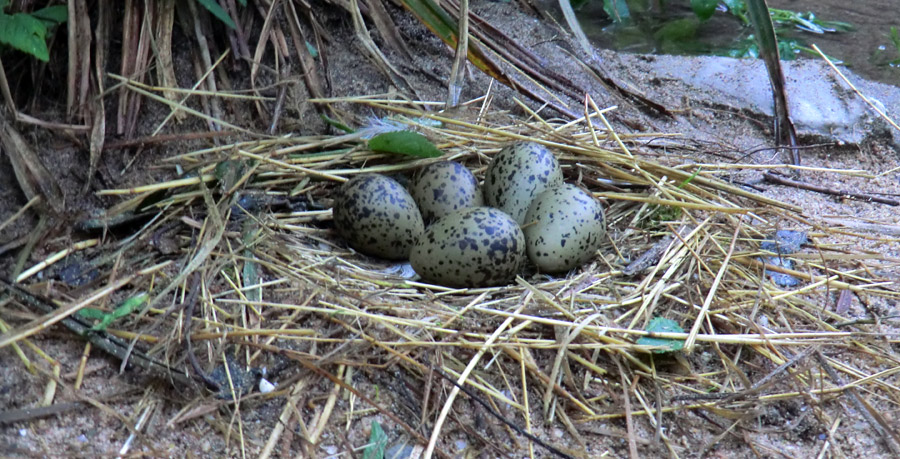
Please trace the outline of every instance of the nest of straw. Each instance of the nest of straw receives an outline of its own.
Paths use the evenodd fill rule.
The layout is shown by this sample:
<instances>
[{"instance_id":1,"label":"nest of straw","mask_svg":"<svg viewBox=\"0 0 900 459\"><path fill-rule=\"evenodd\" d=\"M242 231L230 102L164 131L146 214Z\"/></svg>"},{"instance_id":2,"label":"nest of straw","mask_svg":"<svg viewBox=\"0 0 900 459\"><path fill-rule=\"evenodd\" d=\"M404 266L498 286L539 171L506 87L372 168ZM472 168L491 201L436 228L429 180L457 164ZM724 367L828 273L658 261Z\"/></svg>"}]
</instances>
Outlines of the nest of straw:
<instances>
[{"instance_id":1,"label":"nest of straw","mask_svg":"<svg viewBox=\"0 0 900 459\"><path fill-rule=\"evenodd\" d=\"M426 113L399 101L364 98L338 102L364 105L428 136L449 158L465 163L480 179L492 155L509 142L525 139L545 144L557 153L567 181L581 184L607 204L608 239L590 262L561 278L526 273L508 287L453 289L418 282L408 268L355 253L332 231L329 206L334 188L356 173L406 174L432 160L390 156L369 151L358 135L269 138L187 153L168 160L196 172L181 180L104 193L128 198L106 216L108 222L120 214L145 215L136 234L114 243L110 240L82 249L106 279L123 265L131 275L113 286L122 297L148 291L150 306L111 325L107 330L183 376L199 372L209 382L220 367L219 394L203 390L197 396L245 412L261 401L280 400L281 412L259 445L260 456L272 455L303 401L317 416L303 427L304 448L314 448L327 436L352 425L365 434L374 418L390 433L445 456L453 449L447 431L462 431L473 447L492 455L521 454L595 456L606 448L585 440L586 433L613 438L633 453L685 455L688 413L725 430L749 419L763 425L767 411L799 402L809 407L827 435L840 419L832 405L849 399L890 449L899 444L887 420L872 407L885 400L897 400L897 360L878 323L853 322L831 303L852 294L865 304L896 300L899 295L884 278L897 261L817 242L836 230L806 220L799 209L718 180L716 167L674 164L677 158L651 146L661 139L677 150L677 135L614 133L600 109L592 111L591 122L544 119L532 112L526 120L468 107L451 116ZM759 243L776 230L787 226L810 229L811 243L794 255L794 269L764 264ZM247 368L264 368L277 389L264 395L239 383ZM788 290L773 283L766 269L800 278L800 286ZM678 322L685 332L647 331L655 316ZM650 335L681 349L669 352L637 341ZM496 426L486 434L472 427L475 417ZM307 389L325 386L327 396L310 400ZM187 409L169 423L177 424L200 414ZM548 425L565 433L551 436Z\"/></svg>"}]
</instances>

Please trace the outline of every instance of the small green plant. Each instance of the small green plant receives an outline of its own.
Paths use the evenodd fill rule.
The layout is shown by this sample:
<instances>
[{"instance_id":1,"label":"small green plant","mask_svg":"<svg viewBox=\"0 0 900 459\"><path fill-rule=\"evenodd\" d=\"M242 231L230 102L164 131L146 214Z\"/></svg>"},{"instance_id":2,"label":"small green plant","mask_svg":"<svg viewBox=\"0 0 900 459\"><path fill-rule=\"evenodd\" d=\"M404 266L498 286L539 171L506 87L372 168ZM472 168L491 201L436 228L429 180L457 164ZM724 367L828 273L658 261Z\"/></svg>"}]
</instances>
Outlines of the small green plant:
<instances>
[{"instance_id":1,"label":"small green plant","mask_svg":"<svg viewBox=\"0 0 900 459\"><path fill-rule=\"evenodd\" d=\"M678 207L666 205L651 204L649 208L647 216L638 226L645 229L659 228L662 222L669 222L676 221L682 216L682 209Z\"/></svg>"},{"instance_id":2,"label":"small green plant","mask_svg":"<svg viewBox=\"0 0 900 459\"><path fill-rule=\"evenodd\" d=\"M815 14L811 12L801 13L783 9L769 8L770 15L775 26L792 26L804 31L820 34L825 33L840 32L844 32L852 30L852 25L848 23L839 21L824 21L817 18ZM729 13L741 20L746 25L750 25L747 7L744 0L724 0L723 2L727 8Z\"/></svg>"},{"instance_id":3,"label":"small green plant","mask_svg":"<svg viewBox=\"0 0 900 459\"><path fill-rule=\"evenodd\" d=\"M103 331L116 320L129 315L138 309L148 301L149 297L147 293L143 292L126 300L111 312L107 313L101 310L93 308L84 308L79 311L79 315L83 318L91 320L99 320L90 330L97 331Z\"/></svg>"},{"instance_id":4,"label":"small green plant","mask_svg":"<svg viewBox=\"0 0 900 459\"><path fill-rule=\"evenodd\" d=\"M63 5L55 5L40 9L30 13L19 13L9 14L4 11L9 5L9 0L0 0L0 45L7 46L29 54L46 63L49 59L49 53L46 42L49 29L67 21L67 7Z\"/></svg>"},{"instance_id":5,"label":"small green plant","mask_svg":"<svg viewBox=\"0 0 900 459\"><path fill-rule=\"evenodd\" d=\"M889 40L889 44L885 45L879 45L870 58L870 62L877 67L892 67L895 69L900 68L900 27L895 26L891 26L889 32L884 36Z\"/></svg>"}]
</instances>

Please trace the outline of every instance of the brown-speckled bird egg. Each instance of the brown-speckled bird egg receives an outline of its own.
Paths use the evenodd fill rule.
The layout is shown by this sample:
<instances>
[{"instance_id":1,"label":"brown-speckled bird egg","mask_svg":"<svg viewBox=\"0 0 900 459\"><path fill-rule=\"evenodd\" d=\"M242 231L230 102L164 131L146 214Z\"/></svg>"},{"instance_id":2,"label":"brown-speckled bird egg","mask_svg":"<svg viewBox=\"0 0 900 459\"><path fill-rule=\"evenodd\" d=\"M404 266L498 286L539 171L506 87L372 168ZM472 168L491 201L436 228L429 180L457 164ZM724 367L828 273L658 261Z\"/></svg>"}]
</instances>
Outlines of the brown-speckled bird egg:
<instances>
[{"instance_id":1,"label":"brown-speckled bird egg","mask_svg":"<svg viewBox=\"0 0 900 459\"><path fill-rule=\"evenodd\" d=\"M557 160L547 148L535 142L519 142L503 148L493 159L486 172L483 188L485 204L504 211L521 225L525 219L525 214L534 198L547 188L563 183L562 173Z\"/></svg>"},{"instance_id":2,"label":"brown-speckled bird egg","mask_svg":"<svg viewBox=\"0 0 900 459\"><path fill-rule=\"evenodd\" d=\"M374 174L356 176L341 186L335 199L333 210L334 223L339 234L347 240L351 247L365 254L393 260L407 259L412 246L424 230L424 224L419 210L414 200L401 184L386 176Z\"/></svg>"},{"instance_id":3,"label":"brown-speckled bird egg","mask_svg":"<svg viewBox=\"0 0 900 459\"><path fill-rule=\"evenodd\" d=\"M415 271L427 281L450 287L477 287L498 285L508 283L519 271L525 260L525 240L521 229L511 217L496 208L476 207L448 214L431 225L413 247L410 256L410 262Z\"/></svg>"},{"instance_id":4,"label":"brown-speckled bird egg","mask_svg":"<svg viewBox=\"0 0 900 459\"><path fill-rule=\"evenodd\" d=\"M423 217L426 222L431 222L445 215L465 208L482 206L481 193L476 179L466 167L456 162L450 161L441 161L427 166L416 173L409 185L410 193L418 205Z\"/></svg>"},{"instance_id":5,"label":"brown-speckled bird egg","mask_svg":"<svg viewBox=\"0 0 900 459\"><path fill-rule=\"evenodd\" d=\"M604 214L601 205L594 197L575 185L565 184L545 190L536 197L529 208L525 218L524 231L528 256L541 272L558 273L568 271L590 259L600 246L605 230Z\"/></svg>"}]
</instances>

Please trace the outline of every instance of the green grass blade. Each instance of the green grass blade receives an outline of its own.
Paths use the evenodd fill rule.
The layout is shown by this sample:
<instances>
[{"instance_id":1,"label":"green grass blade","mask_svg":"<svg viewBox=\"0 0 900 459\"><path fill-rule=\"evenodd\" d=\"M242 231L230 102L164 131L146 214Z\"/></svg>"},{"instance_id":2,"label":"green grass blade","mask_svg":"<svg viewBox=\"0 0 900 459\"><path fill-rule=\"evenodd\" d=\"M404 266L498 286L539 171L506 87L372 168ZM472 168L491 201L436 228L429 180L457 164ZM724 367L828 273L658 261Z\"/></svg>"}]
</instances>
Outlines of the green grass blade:
<instances>
[{"instance_id":1,"label":"green grass blade","mask_svg":"<svg viewBox=\"0 0 900 459\"><path fill-rule=\"evenodd\" d=\"M800 161L797 146L796 134L793 124L790 119L788 108L784 76L780 63L777 39L767 5L765 0L746 0L750 20L754 27L760 54L765 63L772 88L775 110L775 138L777 146L790 146L792 164L799 165Z\"/></svg>"}]
</instances>

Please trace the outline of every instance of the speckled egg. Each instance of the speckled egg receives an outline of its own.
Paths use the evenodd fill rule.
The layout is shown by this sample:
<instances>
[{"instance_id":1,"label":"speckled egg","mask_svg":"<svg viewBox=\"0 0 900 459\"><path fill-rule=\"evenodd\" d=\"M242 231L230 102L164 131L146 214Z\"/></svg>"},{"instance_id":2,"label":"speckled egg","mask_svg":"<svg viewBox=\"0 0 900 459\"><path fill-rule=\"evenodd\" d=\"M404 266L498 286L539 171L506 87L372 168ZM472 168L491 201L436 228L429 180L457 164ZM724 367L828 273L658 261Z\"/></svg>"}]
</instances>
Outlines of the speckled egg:
<instances>
[{"instance_id":1,"label":"speckled egg","mask_svg":"<svg viewBox=\"0 0 900 459\"><path fill-rule=\"evenodd\" d=\"M338 233L348 241L349 245L358 251L368 255L394 260L407 259L411 248L424 229L424 224L419 210L414 200L401 184L386 176L374 174L356 176L341 186L336 196L333 209L333 218Z\"/></svg>"},{"instance_id":2,"label":"speckled egg","mask_svg":"<svg viewBox=\"0 0 900 459\"><path fill-rule=\"evenodd\" d=\"M425 221L430 222L455 211L471 207L483 206L481 195L477 181L470 171L464 166L456 162L450 161L441 161L427 166L416 173L409 185L409 191L419 208Z\"/></svg>"},{"instance_id":3,"label":"speckled egg","mask_svg":"<svg viewBox=\"0 0 900 459\"><path fill-rule=\"evenodd\" d=\"M410 256L410 262L415 271L427 281L450 287L477 287L498 285L507 283L518 273L525 260L525 240L521 229L511 217L496 208L476 207L448 214L431 225L413 247Z\"/></svg>"},{"instance_id":4,"label":"speckled egg","mask_svg":"<svg viewBox=\"0 0 900 459\"><path fill-rule=\"evenodd\" d=\"M483 188L485 204L503 210L521 225L525 218L525 214L534 198L547 188L563 183L562 173L557 160L547 148L535 142L520 142L505 147L494 157L486 172Z\"/></svg>"},{"instance_id":5,"label":"speckled egg","mask_svg":"<svg viewBox=\"0 0 900 459\"><path fill-rule=\"evenodd\" d=\"M529 258L541 272L556 273L569 271L590 259L598 249L605 233L605 224L603 211L601 205L594 197L575 185L564 184L546 190L537 196L531 204L525 218L524 232L526 239L526 249Z\"/></svg>"}]
</instances>

